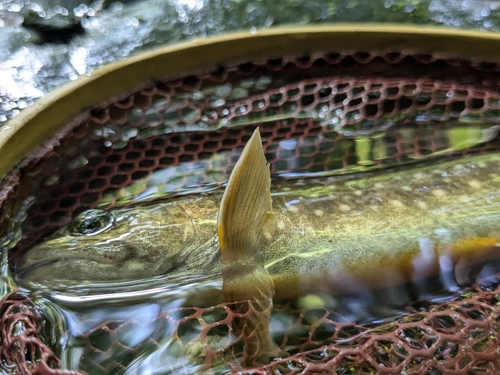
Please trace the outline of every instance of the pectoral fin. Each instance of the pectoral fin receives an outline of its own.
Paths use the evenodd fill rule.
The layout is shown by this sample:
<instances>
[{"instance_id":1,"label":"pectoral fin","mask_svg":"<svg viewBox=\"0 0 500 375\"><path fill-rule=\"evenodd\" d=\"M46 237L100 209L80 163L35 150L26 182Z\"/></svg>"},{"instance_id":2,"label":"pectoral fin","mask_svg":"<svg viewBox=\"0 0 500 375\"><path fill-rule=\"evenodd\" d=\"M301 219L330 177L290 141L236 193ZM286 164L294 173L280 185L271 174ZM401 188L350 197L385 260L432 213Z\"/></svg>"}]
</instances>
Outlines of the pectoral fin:
<instances>
[{"instance_id":1,"label":"pectoral fin","mask_svg":"<svg viewBox=\"0 0 500 375\"><path fill-rule=\"evenodd\" d=\"M270 190L270 169L263 151L259 129L257 128L243 150L241 155L232 172L222 199L218 217L218 237L223 261L236 261L249 259L258 254L264 227L268 219L272 209Z\"/></svg>"},{"instance_id":2,"label":"pectoral fin","mask_svg":"<svg viewBox=\"0 0 500 375\"><path fill-rule=\"evenodd\" d=\"M233 332L242 338L243 350L242 363L247 366L268 362L270 358L283 353L272 339L269 328L274 286L271 276L265 268L261 258L263 232L272 210L270 190L270 168L266 161L261 142L260 132L257 128L245 147L231 175L221 202L218 218L218 237L223 260L225 267L223 271L223 292L226 302L251 301L251 307L245 315L239 312L240 303L230 305L241 317L232 321Z\"/></svg>"}]
</instances>

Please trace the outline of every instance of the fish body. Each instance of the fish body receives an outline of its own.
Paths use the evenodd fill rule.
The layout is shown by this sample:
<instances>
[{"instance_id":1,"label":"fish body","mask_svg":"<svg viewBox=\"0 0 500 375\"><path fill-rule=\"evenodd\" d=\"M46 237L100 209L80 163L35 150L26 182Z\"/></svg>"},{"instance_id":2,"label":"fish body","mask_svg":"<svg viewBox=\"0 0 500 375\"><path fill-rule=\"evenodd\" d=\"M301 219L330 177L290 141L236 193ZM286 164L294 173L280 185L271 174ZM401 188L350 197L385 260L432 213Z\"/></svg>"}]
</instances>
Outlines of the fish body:
<instances>
[{"instance_id":1,"label":"fish body","mask_svg":"<svg viewBox=\"0 0 500 375\"><path fill-rule=\"evenodd\" d=\"M424 278L450 268L460 280L468 265L498 256L500 239L500 155L487 154L402 170L394 170L356 180L340 181L330 178L309 180L272 185L272 210L261 218L262 226L256 246L244 259L251 261L257 256L274 283L275 296L280 299L288 299L311 293L354 292L369 288L384 287ZM223 194L213 193L205 195L180 198L172 201L109 211L97 210L89 211L102 219L100 223L88 213L81 213L71 224L25 254L16 264L17 279L49 285L67 281L105 281L132 280L167 274L173 278L195 275L220 278L227 266L218 228L218 216ZM247 223L249 229L256 223L250 218Z\"/></svg>"}]
</instances>

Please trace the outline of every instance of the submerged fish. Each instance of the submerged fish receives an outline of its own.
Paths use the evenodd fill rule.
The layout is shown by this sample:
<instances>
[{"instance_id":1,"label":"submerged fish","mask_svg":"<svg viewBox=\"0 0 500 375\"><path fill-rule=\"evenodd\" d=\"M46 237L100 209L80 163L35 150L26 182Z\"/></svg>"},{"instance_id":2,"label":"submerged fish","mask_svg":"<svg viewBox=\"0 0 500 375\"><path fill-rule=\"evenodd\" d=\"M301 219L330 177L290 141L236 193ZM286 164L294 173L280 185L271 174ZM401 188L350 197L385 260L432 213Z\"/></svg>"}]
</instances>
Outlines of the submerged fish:
<instances>
[{"instance_id":1,"label":"submerged fish","mask_svg":"<svg viewBox=\"0 0 500 375\"><path fill-rule=\"evenodd\" d=\"M270 276L277 297L281 299L295 298L310 293L354 292L372 288L385 287L416 280L448 270L454 271L458 280L466 280L468 266L498 257L500 238L500 154L494 154L465 157L459 160L395 171L350 181L336 181L331 178L311 180L273 186L271 191L268 167L262 150L260 136L257 130L246 147L229 181L224 197L219 193L181 198L168 202L108 211L96 209L80 213L71 224L25 254L16 264L17 278L50 286L69 281L111 281L140 279L167 274L173 278L188 275L202 275L221 278L229 263L237 264L228 271L238 276L237 269L249 264L262 264L258 271ZM245 289L244 283L231 299L235 300Z\"/></svg>"}]
</instances>

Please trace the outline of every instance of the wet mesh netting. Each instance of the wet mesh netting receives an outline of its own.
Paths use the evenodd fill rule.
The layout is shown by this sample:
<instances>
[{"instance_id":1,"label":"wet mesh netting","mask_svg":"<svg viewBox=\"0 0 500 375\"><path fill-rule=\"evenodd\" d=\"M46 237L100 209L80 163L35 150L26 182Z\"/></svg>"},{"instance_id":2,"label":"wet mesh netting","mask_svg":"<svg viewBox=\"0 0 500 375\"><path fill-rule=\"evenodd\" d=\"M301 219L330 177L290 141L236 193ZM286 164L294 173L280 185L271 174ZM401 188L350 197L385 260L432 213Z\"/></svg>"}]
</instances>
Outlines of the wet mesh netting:
<instances>
[{"instance_id":1,"label":"wet mesh netting","mask_svg":"<svg viewBox=\"0 0 500 375\"><path fill-rule=\"evenodd\" d=\"M163 367L161 373L198 373L202 371L221 373L235 372L253 374L280 373L299 374L304 373L373 374L496 374L500 369L500 306L499 289L494 287L475 286L452 302L432 305L388 323L367 327L348 322L329 308L299 309L291 303L275 306L272 315L273 319L286 317L288 328L274 339L290 356L256 368L242 369L237 349L243 338L228 339L232 331L233 321L252 312L253 306L250 304L236 312L229 303L207 308L184 308L162 311L155 319L155 331L137 347L129 346L127 334L142 327L138 319L104 321L97 324L91 321L83 322L90 329L81 339L81 344L85 349L85 355L79 365L80 369L89 373L121 373L136 357L165 346L161 351ZM59 369L60 361L44 343L46 338L40 333L43 322L41 314L29 300L16 297L2 301L0 327L3 342L2 355L3 364L15 369L13 373L70 374L75 372ZM166 332L172 333L169 338L164 337ZM134 373L143 373L139 367ZM142 329L149 330L147 323Z\"/></svg>"},{"instance_id":2,"label":"wet mesh netting","mask_svg":"<svg viewBox=\"0 0 500 375\"><path fill-rule=\"evenodd\" d=\"M439 56L404 53L356 53L295 56L223 66L211 71L191 72L182 78L145 82L136 90L83 111L4 178L0 187L0 236L12 262L40 240L65 225L77 213L92 207L110 208L184 194L197 193L219 188L225 183L243 147L257 125L260 129L273 180L329 175L347 178L352 174L436 159L456 158L465 154L498 150L500 118L500 68L497 64ZM289 356L246 371L250 373L290 373L493 374L499 372L499 300L495 283L488 288L477 285L451 302L431 305L378 326L362 326L344 319L329 308L301 310L292 302L274 306L272 317L288 321L283 330L274 334L274 340ZM253 311L252 303L235 308L230 304L201 308L162 309L154 319L154 329L141 341L130 340L130 332L142 323L132 318L93 322L91 317L81 316L83 329L76 338L83 354L76 367L91 374L118 373L134 365L134 359L159 350L166 364L161 373L195 373L202 370L219 372L242 371L237 346L244 338L232 336L234 321ZM14 373L56 373L62 364L54 353L61 353L42 332L48 322L30 300L17 294L3 300L1 307L2 366Z\"/></svg>"},{"instance_id":3,"label":"wet mesh netting","mask_svg":"<svg viewBox=\"0 0 500 375\"><path fill-rule=\"evenodd\" d=\"M77 371L61 370L61 362L54 353L47 345L47 331L46 322L41 311L36 307L30 299L22 295L14 294L0 301L0 338L2 343L1 352L2 368L10 372L16 374L77 374Z\"/></svg>"}]
</instances>

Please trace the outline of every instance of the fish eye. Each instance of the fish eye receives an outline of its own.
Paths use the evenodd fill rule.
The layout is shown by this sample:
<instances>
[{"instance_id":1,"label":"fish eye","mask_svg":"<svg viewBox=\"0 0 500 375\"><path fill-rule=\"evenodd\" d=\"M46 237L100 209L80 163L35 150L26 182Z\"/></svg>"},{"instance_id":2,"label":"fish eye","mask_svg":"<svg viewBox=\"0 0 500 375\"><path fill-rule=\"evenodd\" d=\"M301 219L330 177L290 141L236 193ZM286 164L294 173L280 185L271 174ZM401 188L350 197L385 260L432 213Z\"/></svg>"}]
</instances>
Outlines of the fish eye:
<instances>
[{"instance_id":1,"label":"fish eye","mask_svg":"<svg viewBox=\"0 0 500 375\"><path fill-rule=\"evenodd\" d=\"M113 226L115 222L115 218L113 214L105 210L99 209L92 209L83 212L76 216L70 224L67 230L70 235L75 236L79 236L92 235L100 233L104 231Z\"/></svg>"}]
</instances>

